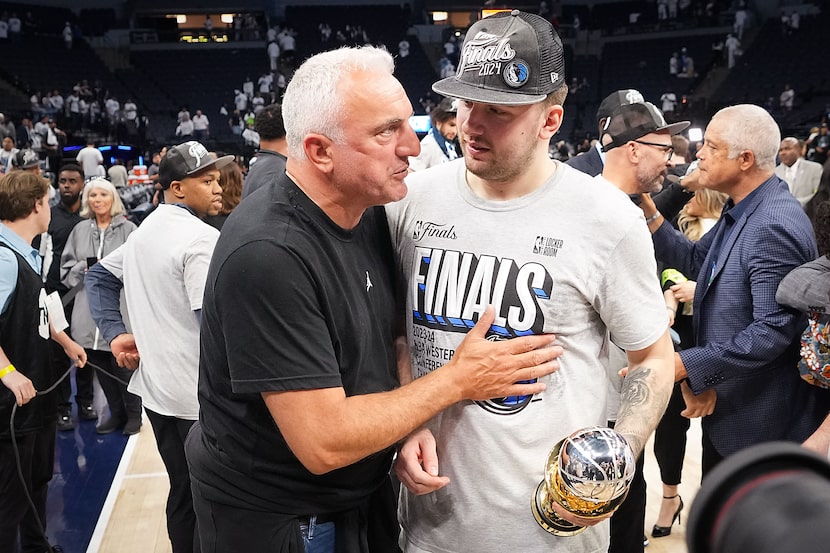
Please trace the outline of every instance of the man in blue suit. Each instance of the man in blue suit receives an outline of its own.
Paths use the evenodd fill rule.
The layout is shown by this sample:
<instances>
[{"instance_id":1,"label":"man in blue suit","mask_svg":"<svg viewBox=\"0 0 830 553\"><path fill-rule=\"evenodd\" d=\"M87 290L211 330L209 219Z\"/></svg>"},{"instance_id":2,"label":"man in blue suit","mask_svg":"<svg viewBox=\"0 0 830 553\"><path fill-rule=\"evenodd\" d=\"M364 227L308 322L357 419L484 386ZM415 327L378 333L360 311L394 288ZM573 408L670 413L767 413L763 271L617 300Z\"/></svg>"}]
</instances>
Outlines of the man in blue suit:
<instances>
[{"instance_id":1,"label":"man in blue suit","mask_svg":"<svg viewBox=\"0 0 830 553\"><path fill-rule=\"evenodd\" d=\"M646 194L642 206L652 232L657 258L687 275L698 275L694 303L694 328L697 346L675 353L675 376L682 384L687 407L684 416L703 417L703 475L708 472L723 458L754 443L775 440L803 441L817 428L826 412L820 405L820 391L800 379L796 365L799 355L798 338L806 323L802 315L777 304L774 297L779 283L790 270L818 256L812 228L798 201L790 194L786 183L773 173L781 133L771 115L756 105L737 105L718 111L707 127L702 148L698 152L701 185L730 195L718 224L698 242L692 242L662 218Z\"/></svg>"}]
</instances>

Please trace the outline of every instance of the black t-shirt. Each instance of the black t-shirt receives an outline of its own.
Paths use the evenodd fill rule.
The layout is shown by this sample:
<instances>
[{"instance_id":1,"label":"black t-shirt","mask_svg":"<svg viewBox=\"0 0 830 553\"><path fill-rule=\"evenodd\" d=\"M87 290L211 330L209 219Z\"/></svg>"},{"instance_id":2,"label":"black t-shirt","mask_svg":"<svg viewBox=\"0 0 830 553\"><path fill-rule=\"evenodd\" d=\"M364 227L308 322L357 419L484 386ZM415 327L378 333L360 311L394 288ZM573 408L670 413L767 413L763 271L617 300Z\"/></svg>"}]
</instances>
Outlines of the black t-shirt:
<instances>
[{"instance_id":1,"label":"black t-shirt","mask_svg":"<svg viewBox=\"0 0 830 553\"><path fill-rule=\"evenodd\" d=\"M187 448L193 477L206 486L208 499L249 509L299 515L341 511L357 505L387 478L392 454L391 448L324 475L310 474L290 451L262 399L261 392L343 387L347 396L387 391L398 385L393 344L396 315L393 279L395 266L383 208L368 209L357 228L347 231L337 226L283 173L274 186L258 191L255 201L242 202L227 220L215 250L207 279L202 315L199 391L201 435L198 428Z\"/></svg>"},{"instance_id":2,"label":"black t-shirt","mask_svg":"<svg viewBox=\"0 0 830 553\"><path fill-rule=\"evenodd\" d=\"M245 198L256 190L264 186L273 184L284 174L286 166L286 157L278 152L265 149L261 149L251 164L247 175L244 180L242 198Z\"/></svg>"},{"instance_id":3,"label":"black t-shirt","mask_svg":"<svg viewBox=\"0 0 830 553\"><path fill-rule=\"evenodd\" d=\"M61 202L51 208L51 218L48 231L52 238L53 254L53 259L47 275L46 285L47 291L51 292L57 290L62 297L69 289L61 282L61 256L69 236L74 227L83 219L79 214L79 210L72 212L67 209Z\"/></svg>"}]
</instances>

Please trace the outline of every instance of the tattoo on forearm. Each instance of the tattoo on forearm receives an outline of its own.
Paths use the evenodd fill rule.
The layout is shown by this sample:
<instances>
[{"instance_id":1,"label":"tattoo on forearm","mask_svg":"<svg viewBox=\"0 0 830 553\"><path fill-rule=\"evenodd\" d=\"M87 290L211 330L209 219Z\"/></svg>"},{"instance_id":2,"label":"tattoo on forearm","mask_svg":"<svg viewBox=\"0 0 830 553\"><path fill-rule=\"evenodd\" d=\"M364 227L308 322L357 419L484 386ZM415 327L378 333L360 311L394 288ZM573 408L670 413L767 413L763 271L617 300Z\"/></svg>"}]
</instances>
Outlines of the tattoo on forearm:
<instances>
[{"instance_id":1,"label":"tattoo on forearm","mask_svg":"<svg viewBox=\"0 0 830 553\"><path fill-rule=\"evenodd\" d=\"M629 370L622 386L620 408L617 419L619 421L616 428L626 439L636 455L641 453L648 438L665 410L670 395L655 391L653 384L654 371L650 368L643 366L637 366Z\"/></svg>"}]
</instances>

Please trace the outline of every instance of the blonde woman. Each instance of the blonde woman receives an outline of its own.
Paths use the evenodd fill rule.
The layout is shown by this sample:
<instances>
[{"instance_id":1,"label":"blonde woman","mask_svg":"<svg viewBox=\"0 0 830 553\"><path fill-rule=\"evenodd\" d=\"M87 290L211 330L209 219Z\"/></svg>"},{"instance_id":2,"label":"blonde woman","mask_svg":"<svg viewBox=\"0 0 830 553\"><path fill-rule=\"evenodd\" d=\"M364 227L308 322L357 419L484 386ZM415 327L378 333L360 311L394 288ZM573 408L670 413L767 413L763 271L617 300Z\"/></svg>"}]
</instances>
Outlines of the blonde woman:
<instances>
[{"instance_id":1,"label":"blonde woman","mask_svg":"<svg viewBox=\"0 0 830 553\"><path fill-rule=\"evenodd\" d=\"M89 267L124 243L137 226L126 219L124 206L113 184L102 178L94 178L86 184L82 194L80 215L85 218L73 228L61 257L61 281L69 288L81 286L76 296L70 327L73 338L85 348L90 362L126 382L130 380L131 370L118 367L108 345L101 335L90 315L88 298L83 287L84 276ZM137 433L141 426L141 401L139 397L128 392L126 385L97 370L99 381L109 404L111 416L96 427L96 433L105 434L121 429L128 435ZM126 313L122 313L123 319L127 321Z\"/></svg>"},{"instance_id":2,"label":"blonde woman","mask_svg":"<svg viewBox=\"0 0 830 553\"><path fill-rule=\"evenodd\" d=\"M710 189L702 188L696 192L692 199L683 207L678 216L678 228L690 239L696 241L712 228L719 218L725 202L727 195Z\"/></svg>"},{"instance_id":3,"label":"blonde woman","mask_svg":"<svg viewBox=\"0 0 830 553\"><path fill-rule=\"evenodd\" d=\"M652 537L658 538L670 535L674 522L679 520L684 504L678 492L685 453L687 431L691 421L682 415L685 408L682 392L683 382L675 385L668 407L655 432L654 452L660 471L663 490L663 497L657 520L652 530ZM664 294L672 326L680 337L679 349L693 345L692 306L696 283L671 268L663 271ZM702 188L696 191L692 199L683 207L678 216L677 226L690 240L697 241L717 223L728 195L713 190Z\"/></svg>"}]
</instances>

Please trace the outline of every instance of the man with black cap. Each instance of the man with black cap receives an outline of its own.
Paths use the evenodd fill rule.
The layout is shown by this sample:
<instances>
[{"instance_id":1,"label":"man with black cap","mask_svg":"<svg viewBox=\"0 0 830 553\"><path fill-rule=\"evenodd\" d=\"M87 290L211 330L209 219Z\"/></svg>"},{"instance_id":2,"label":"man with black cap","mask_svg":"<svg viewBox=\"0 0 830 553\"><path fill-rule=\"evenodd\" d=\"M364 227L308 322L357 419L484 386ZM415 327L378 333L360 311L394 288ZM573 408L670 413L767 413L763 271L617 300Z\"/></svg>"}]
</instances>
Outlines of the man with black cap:
<instances>
[{"instance_id":1,"label":"man with black cap","mask_svg":"<svg viewBox=\"0 0 830 553\"><path fill-rule=\"evenodd\" d=\"M14 169L29 170L39 175L41 174L41 163L38 155L34 150L27 148L18 150L12 159L11 164Z\"/></svg>"},{"instance_id":2,"label":"man with black cap","mask_svg":"<svg viewBox=\"0 0 830 553\"><path fill-rule=\"evenodd\" d=\"M622 106L645 103L644 98L640 92L634 89L621 89L610 94L603 99L597 111L598 132L600 137L592 149L585 153L571 158L565 162L572 167L591 176L602 174L605 161L603 138L605 132L605 127L611 115ZM690 200L694 193L696 181L671 177L663 180L662 186L652 191L652 197L659 210L671 219L676 216L685 204ZM686 128L689 122L684 122Z\"/></svg>"},{"instance_id":3,"label":"man with black cap","mask_svg":"<svg viewBox=\"0 0 830 553\"><path fill-rule=\"evenodd\" d=\"M611 184L630 196L658 192L662 189L667 170L673 151L671 137L688 127L689 122L680 122L669 125L655 105L641 100L637 102L621 103L603 122L600 138L604 160L603 172L595 178ZM611 542L610 553L632 553L642 550L647 540L641 534L645 523L646 501L646 484L643 473L644 456L640 455L628 495L611 520ZM610 351L613 368L621 368L628 365L623 352L614 346ZM611 382L618 390L623 383L619 377L611 376ZM624 209L635 212L641 211L630 202ZM609 411L609 419L615 419L614 403ZM611 97L617 96L626 100L632 98L631 94L623 96L615 93Z\"/></svg>"},{"instance_id":4,"label":"man with black cap","mask_svg":"<svg viewBox=\"0 0 830 553\"><path fill-rule=\"evenodd\" d=\"M92 316L120 366L135 369L128 390L141 397L169 476L171 488L167 504L167 527L174 553L200 551L191 497L189 473L184 452L184 440L190 427L198 418L197 382L199 355L199 322L207 271L219 232L202 220L205 216L217 214L222 206L219 168L233 161L233 155L215 159L199 142L188 141L170 149L160 163L158 181L164 193L165 203L158 206L124 244L91 268L85 280ZM119 311L119 294L123 285L134 334L127 333Z\"/></svg>"},{"instance_id":5,"label":"man with black cap","mask_svg":"<svg viewBox=\"0 0 830 553\"><path fill-rule=\"evenodd\" d=\"M608 119L615 110L621 106L645 102L644 98L640 92L634 89L623 89L611 93L603 99L597 111L597 119L598 131L600 138L604 133L604 127ZM601 175L604 164L604 156L601 142L597 141L593 148L583 154L570 158L566 163L570 166L591 176Z\"/></svg>"},{"instance_id":6,"label":"man with black cap","mask_svg":"<svg viewBox=\"0 0 830 553\"><path fill-rule=\"evenodd\" d=\"M468 30L456 76L434 83L433 90L445 96L459 98L457 119L463 158L408 176L408 197L387 207L393 244L405 279L407 336L414 382L445 365L444 351L453 351L467 332L467 322L493 304L497 317L488 334L495 341L518 339L552 331L564 349L560 372L537 379L548 385L543 393L456 404L433 418L401 445L395 469L403 484L400 511L404 552L588 552L607 551L609 540L607 522L577 520L556 505L557 513L573 523L595 525L579 535L558 538L535 521L529 505L543 476L549 451L557 441L586 426L607 426L609 333L626 350L630 371L624 382L617 428L638 456L666 406L671 388L672 349L665 306L656 276L656 264L643 217L617 189L547 157L548 142L560 127L566 93L562 44L550 23L537 16L515 11L484 18Z\"/></svg>"},{"instance_id":7,"label":"man with black cap","mask_svg":"<svg viewBox=\"0 0 830 553\"><path fill-rule=\"evenodd\" d=\"M675 150L670 137L681 132L691 124L687 121L668 124L659 110L649 102L623 104L615 110L606 121L600 141L606 158L601 176L629 195L659 192L663 187L663 182L667 174L668 164Z\"/></svg>"}]
</instances>

